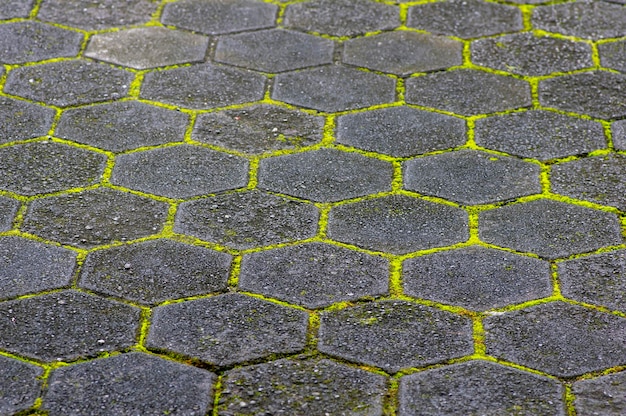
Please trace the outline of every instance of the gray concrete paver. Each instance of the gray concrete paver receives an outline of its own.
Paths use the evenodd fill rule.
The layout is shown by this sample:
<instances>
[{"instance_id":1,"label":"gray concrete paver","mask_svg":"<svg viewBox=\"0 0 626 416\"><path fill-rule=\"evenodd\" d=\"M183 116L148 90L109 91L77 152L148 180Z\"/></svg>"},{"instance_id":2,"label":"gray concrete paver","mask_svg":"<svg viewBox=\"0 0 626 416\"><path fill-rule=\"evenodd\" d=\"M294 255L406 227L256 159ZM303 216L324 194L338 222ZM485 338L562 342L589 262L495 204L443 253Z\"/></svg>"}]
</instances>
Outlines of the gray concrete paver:
<instances>
[{"instance_id":1,"label":"gray concrete paver","mask_svg":"<svg viewBox=\"0 0 626 416\"><path fill-rule=\"evenodd\" d=\"M226 290L232 255L164 239L161 239L95 251L88 255L81 270L79 287L149 305L179 298L199 295Z\"/></svg>"},{"instance_id":2,"label":"gray concrete paver","mask_svg":"<svg viewBox=\"0 0 626 416\"><path fill-rule=\"evenodd\" d=\"M250 154L258 154L281 150L293 149L316 144L322 140L322 132L324 124L324 118L307 114L303 112L271 105L261 104L240 109L228 110L200 114L197 119L191 136L194 140Z\"/></svg>"},{"instance_id":3,"label":"gray concrete paver","mask_svg":"<svg viewBox=\"0 0 626 416\"><path fill-rule=\"evenodd\" d=\"M324 359L319 361L311 360L279 360L268 363L231 370L225 373L224 390L218 405L218 414L226 416L272 414L287 414L295 416L322 416L326 414L369 416L380 415L382 411L383 396L385 391L385 377Z\"/></svg>"},{"instance_id":4,"label":"gray concrete paver","mask_svg":"<svg viewBox=\"0 0 626 416\"><path fill-rule=\"evenodd\" d=\"M122 350L133 345L138 331L140 310L128 305L72 290L68 290L34 297L7 301L0 304L0 349L44 361L67 361L92 357L104 352Z\"/></svg>"},{"instance_id":5,"label":"gray concrete paver","mask_svg":"<svg viewBox=\"0 0 626 416\"><path fill-rule=\"evenodd\" d=\"M5 299L62 287L70 285L76 266L76 254L67 249L17 237L0 237L0 298Z\"/></svg>"},{"instance_id":6,"label":"gray concrete paver","mask_svg":"<svg viewBox=\"0 0 626 416\"><path fill-rule=\"evenodd\" d=\"M28 139L46 135L51 127L55 113L53 109L48 108L27 102L6 97L0 97L0 144L7 143L11 141Z\"/></svg>"},{"instance_id":7,"label":"gray concrete paver","mask_svg":"<svg viewBox=\"0 0 626 416\"><path fill-rule=\"evenodd\" d=\"M186 114L138 102L129 101L103 104L73 109L64 111L55 130L55 135L62 138L114 152L120 152L146 146L154 146L183 140L185 129L189 118Z\"/></svg>"},{"instance_id":8,"label":"gray concrete paver","mask_svg":"<svg viewBox=\"0 0 626 416\"><path fill-rule=\"evenodd\" d=\"M422 298L479 311L483 311L550 296L553 290L549 262L479 246L470 247L430 254L405 260L403 264L403 282L405 294L418 298Z\"/></svg>"},{"instance_id":9,"label":"gray concrete paver","mask_svg":"<svg viewBox=\"0 0 626 416\"><path fill-rule=\"evenodd\" d=\"M618 150L626 150L626 120L622 120L611 123L612 138L614 147Z\"/></svg>"},{"instance_id":10,"label":"gray concrete paver","mask_svg":"<svg viewBox=\"0 0 626 416\"><path fill-rule=\"evenodd\" d=\"M258 174L259 188L282 193L318 202L332 202L390 190L393 171L392 165L388 162L368 157L355 153L348 153L333 149L323 149L307 152L267 158L260 161Z\"/></svg>"},{"instance_id":11,"label":"gray concrete paver","mask_svg":"<svg viewBox=\"0 0 626 416\"><path fill-rule=\"evenodd\" d=\"M304 348L308 323L308 313L248 296L234 293L214 297L155 307L147 342L148 348L176 352L218 366L230 366L237 363L243 363L275 354L299 352Z\"/></svg>"},{"instance_id":12,"label":"gray concrete paver","mask_svg":"<svg viewBox=\"0 0 626 416\"><path fill-rule=\"evenodd\" d=\"M20 205L18 201L14 199L6 197L0 196L0 231L6 231L12 228L13 222L17 213L18 209Z\"/></svg>"},{"instance_id":13,"label":"gray concrete paver","mask_svg":"<svg viewBox=\"0 0 626 416\"><path fill-rule=\"evenodd\" d=\"M572 390L575 396L574 407L579 414L589 414L607 416L618 416L626 412L626 373L622 372L607 375L592 379L583 380L573 383Z\"/></svg>"},{"instance_id":14,"label":"gray concrete paver","mask_svg":"<svg viewBox=\"0 0 626 416\"><path fill-rule=\"evenodd\" d=\"M36 142L34 143L18 144L0 149L0 189L11 191L23 195L34 195L54 192L73 188L84 187L98 183L105 168L107 156L94 152L52 142Z\"/></svg>"},{"instance_id":15,"label":"gray concrete paver","mask_svg":"<svg viewBox=\"0 0 626 416\"><path fill-rule=\"evenodd\" d=\"M10 64L17 64L63 57L75 57L78 53L84 36L79 33L37 22L17 22L0 25L0 62Z\"/></svg>"},{"instance_id":16,"label":"gray concrete paver","mask_svg":"<svg viewBox=\"0 0 626 416\"><path fill-rule=\"evenodd\" d=\"M44 373L42 368L13 359L8 357L0 356L0 368L2 368L0 375L0 415L6 416L14 414L22 410L26 410L32 406L39 395L42 387L42 382L39 377Z\"/></svg>"},{"instance_id":17,"label":"gray concrete paver","mask_svg":"<svg viewBox=\"0 0 626 416\"><path fill-rule=\"evenodd\" d=\"M43 401L43 408L47 410L49 415L121 415L176 415L203 416L212 407L213 385L217 377L208 371L141 353L130 353L56 369L51 375L50 382Z\"/></svg>"},{"instance_id":18,"label":"gray concrete paver","mask_svg":"<svg viewBox=\"0 0 626 416\"><path fill-rule=\"evenodd\" d=\"M471 354L474 350L471 334L471 323L469 319L427 306L398 301L382 301L350 308L322 313L318 347L321 352L355 362L377 366L390 373L394 373L404 368L428 365Z\"/></svg>"},{"instance_id":19,"label":"gray concrete paver","mask_svg":"<svg viewBox=\"0 0 626 416\"><path fill-rule=\"evenodd\" d=\"M35 0L6 0L0 4L0 19L24 18L28 17L33 7Z\"/></svg>"},{"instance_id":20,"label":"gray concrete paver","mask_svg":"<svg viewBox=\"0 0 626 416\"><path fill-rule=\"evenodd\" d=\"M622 72L626 72L626 41L618 41L600 44L598 46L601 65L604 67L614 69Z\"/></svg>"},{"instance_id":21,"label":"gray concrete paver","mask_svg":"<svg viewBox=\"0 0 626 416\"><path fill-rule=\"evenodd\" d=\"M112 183L118 185L145 192L172 198L188 198L243 187L248 183L248 161L240 157L212 150L191 145L182 145L131 153L118 156L111 178Z\"/></svg>"},{"instance_id":22,"label":"gray concrete paver","mask_svg":"<svg viewBox=\"0 0 626 416\"><path fill-rule=\"evenodd\" d=\"M475 141L479 146L504 152L524 158L533 158L542 161L547 161L552 159L584 154L607 147L603 126L597 122L540 110L531 110L523 112L499 115L477 120L475 124Z\"/></svg>"},{"instance_id":23,"label":"gray concrete paver","mask_svg":"<svg viewBox=\"0 0 626 416\"><path fill-rule=\"evenodd\" d=\"M388 291L389 265L386 259L322 243L309 243L300 245L253 253L243 257L238 285L242 290L257 293L313 309L329 306L337 302L356 300L362 297L386 295Z\"/></svg>"},{"instance_id":24,"label":"gray concrete paver","mask_svg":"<svg viewBox=\"0 0 626 416\"><path fill-rule=\"evenodd\" d=\"M484 320L485 340L488 354L560 377L572 377L588 372L602 370L613 366L624 365L626 349L623 340L626 335L626 319L610 314L562 302L553 302L506 313L502 315L489 317Z\"/></svg>"}]
</instances>

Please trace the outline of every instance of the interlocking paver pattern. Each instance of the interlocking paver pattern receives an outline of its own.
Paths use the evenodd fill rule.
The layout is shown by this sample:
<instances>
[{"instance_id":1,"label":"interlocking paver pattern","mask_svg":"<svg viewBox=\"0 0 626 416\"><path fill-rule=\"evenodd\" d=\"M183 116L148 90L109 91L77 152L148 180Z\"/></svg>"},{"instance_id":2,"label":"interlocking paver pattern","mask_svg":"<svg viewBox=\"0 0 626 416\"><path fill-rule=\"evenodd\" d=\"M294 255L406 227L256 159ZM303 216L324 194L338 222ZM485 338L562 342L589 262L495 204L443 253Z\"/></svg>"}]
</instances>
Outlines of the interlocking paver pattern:
<instances>
[{"instance_id":1,"label":"interlocking paver pattern","mask_svg":"<svg viewBox=\"0 0 626 416\"><path fill-rule=\"evenodd\" d=\"M624 415L626 305L624 272L626 192L625 0L3 0L0 5L0 415L371 415Z\"/></svg>"}]
</instances>

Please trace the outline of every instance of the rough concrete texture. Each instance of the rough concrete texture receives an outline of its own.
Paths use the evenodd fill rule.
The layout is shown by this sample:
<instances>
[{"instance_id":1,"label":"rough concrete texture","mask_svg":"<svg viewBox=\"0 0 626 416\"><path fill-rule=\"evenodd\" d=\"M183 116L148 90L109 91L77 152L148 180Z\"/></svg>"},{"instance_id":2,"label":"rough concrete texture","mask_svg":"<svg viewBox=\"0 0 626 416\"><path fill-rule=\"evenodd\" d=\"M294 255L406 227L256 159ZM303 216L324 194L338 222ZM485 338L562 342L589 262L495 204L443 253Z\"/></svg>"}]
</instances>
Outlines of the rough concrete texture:
<instances>
[{"instance_id":1,"label":"rough concrete texture","mask_svg":"<svg viewBox=\"0 0 626 416\"><path fill-rule=\"evenodd\" d=\"M248 254L242 259L239 286L242 290L261 294L310 308L317 308L329 306L337 302L355 300L362 297L385 295L388 290L388 273L389 265L386 259L322 243L311 243Z\"/></svg>"},{"instance_id":2,"label":"rough concrete texture","mask_svg":"<svg viewBox=\"0 0 626 416\"><path fill-rule=\"evenodd\" d=\"M626 41L622 40L598 45L598 49L602 66L609 68L615 69L622 72L626 72Z\"/></svg>"},{"instance_id":3,"label":"rough concrete texture","mask_svg":"<svg viewBox=\"0 0 626 416\"><path fill-rule=\"evenodd\" d=\"M228 415L288 414L298 416L333 414L348 414L358 416L380 415L382 411L382 404L386 381L382 376L324 359L319 361L293 359L295 360L283 360L232 370L225 373L224 389L218 404L219 414Z\"/></svg>"},{"instance_id":4,"label":"rough concrete texture","mask_svg":"<svg viewBox=\"0 0 626 416\"><path fill-rule=\"evenodd\" d=\"M623 372L619 373L611 374L592 379L583 380L574 383L572 390L575 396L574 407L579 414L596 414L606 416L617 416L626 412L626 373Z\"/></svg>"},{"instance_id":5,"label":"rough concrete texture","mask_svg":"<svg viewBox=\"0 0 626 416\"><path fill-rule=\"evenodd\" d=\"M49 415L123 415L165 415L169 414L204 415L212 406L212 386L216 378L214 374L200 369L141 353L130 353L57 369L52 373L42 407L47 410Z\"/></svg>"},{"instance_id":6,"label":"rough concrete texture","mask_svg":"<svg viewBox=\"0 0 626 416\"><path fill-rule=\"evenodd\" d=\"M240 294L226 294L220 296L161 306L154 309L152 323L147 340L147 346L152 349L171 351L218 366L228 366L261 358L274 354L296 353L304 348L308 323L308 313Z\"/></svg>"},{"instance_id":7,"label":"rough concrete texture","mask_svg":"<svg viewBox=\"0 0 626 416\"><path fill-rule=\"evenodd\" d=\"M12 228L13 221L20 205L19 201L14 199L0 196L0 231L6 231Z\"/></svg>"},{"instance_id":8,"label":"rough concrete texture","mask_svg":"<svg viewBox=\"0 0 626 416\"><path fill-rule=\"evenodd\" d=\"M80 33L74 32L49 25L36 22L17 22L0 26L0 63L15 64L64 57L73 57L78 54L83 37Z\"/></svg>"},{"instance_id":9,"label":"rough concrete texture","mask_svg":"<svg viewBox=\"0 0 626 416\"><path fill-rule=\"evenodd\" d=\"M31 11L34 4L35 0L6 0L0 4L0 19L24 18L28 17Z\"/></svg>"},{"instance_id":10,"label":"rough concrete texture","mask_svg":"<svg viewBox=\"0 0 626 416\"><path fill-rule=\"evenodd\" d=\"M473 310L483 311L550 296L553 290L549 263L538 259L520 256L515 254L478 246L470 247L430 254L405 260L403 264L403 283L405 294L418 298L422 298L452 305L456 305Z\"/></svg>"},{"instance_id":11,"label":"rough concrete texture","mask_svg":"<svg viewBox=\"0 0 626 416\"><path fill-rule=\"evenodd\" d=\"M228 254L164 239L132 244L93 252L88 255L81 271L79 287L145 304L156 304L167 300L221 291L225 291L232 257Z\"/></svg>"},{"instance_id":12,"label":"rough concrete texture","mask_svg":"<svg viewBox=\"0 0 626 416\"><path fill-rule=\"evenodd\" d=\"M43 372L42 368L4 356L0 356L0 367L3 371L0 375L0 415L11 415L31 407L41 392L42 382L40 378Z\"/></svg>"},{"instance_id":13,"label":"rough concrete texture","mask_svg":"<svg viewBox=\"0 0 626 416\"><path fill-rule=\"evenodd\" d=\"M474 351L471 335L471 323L469 319L430 307L400 301L381 301L351 308L323 313L321 319L318 348L322 352L354 362L380 367L391 374L405 368L429 365L470 354Z\"/></svg>"},{"instance_id":14,"label":"rough concrete texture","mask_svg":"<svg viewBox=\"0 0 626 416\"><path fill-rule=\"evenodd\" d=\"M0 97L0 145L11 141L28 139L47 134L52 124L55 113L53 109L47 108L26 102L5 97Z\"/></svg>"},{"instance_id":15,"label":"rough concrete texture","mask_svg":"<svg viewBox=\"0 0 626 416\"><path fill-rule=\"evenodd\" d=\"M621 120L615 122L611 124L612 138L614 147L618 150L626 150L626 120Z\"/></svg>"}]
</instances>

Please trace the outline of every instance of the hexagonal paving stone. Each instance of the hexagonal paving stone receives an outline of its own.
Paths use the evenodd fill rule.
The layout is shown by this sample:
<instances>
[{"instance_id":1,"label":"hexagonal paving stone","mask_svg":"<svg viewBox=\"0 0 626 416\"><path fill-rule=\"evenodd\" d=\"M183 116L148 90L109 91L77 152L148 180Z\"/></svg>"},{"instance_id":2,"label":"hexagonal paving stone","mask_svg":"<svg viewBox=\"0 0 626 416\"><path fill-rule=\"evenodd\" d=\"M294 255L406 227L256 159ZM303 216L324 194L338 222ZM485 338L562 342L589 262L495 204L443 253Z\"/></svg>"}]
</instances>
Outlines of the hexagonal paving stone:
<instances>
[{"instance_id":1,"label":"hexagonal paving stone","mask_svg":"<svg viewBox=\"0 0 626 416\"><path fill-rule=\"evenodd\" d=\"M86 30L98 30L116 27L135 25L148 22L159 4L151 0L47 0L42 3L37 16L41 20L64 24Z\"/></svg>"},{"instance_id":2,"label":"hexagonal paving stone","mask_svg":"<svg viewBox=\"0 0 626 416\"><path fill-rule=\"evenodd\" d=\"M356 153L350 153L332 149L323 149L319 150L269 158L260 161L258 175L258 188L266 189L320 202L332 202L390 190L393 172L392 165L388 162L366 157Z\"/></svg>"},{"instance_id":3,"label":"hexagonal paving stone","mask_svg":"<svg viewBox=\"0 0 626 416\"><path fill-rule=\"evenodd\" d=\"M382 367L386 372L394 373L404 368L422 366L441 362L473 353L472 325L469 319L431 307L398 301L382 301L322 314L318 347L321 352L352 361Z\"/></svg>"},{"instance_id":4,"label":"hexagonal paving stone","mask_svg":"<svg viewBox=\"0 0 626 416\"><path fill-rule=\"evenodd\" d=\"M192 133L192 139L250 154L255 154L279 150L298 148L315 144L321 141L324 122L324 118L298 111L270 105L262 104L244 108L199 114Z\"/></svg>"},{"instance_id":5,"label":"hexagonal paving stone","mask_svg":"<svg viewBox=\"0 0 626 416\"><path fill-rule=\"evenodd\" d=\"M578 414L584 414L610 416L620 416L626 412L626 373L622 371L621 373L610 374L593 379L583 380L573 383L572 388L575 397L574 406Z\"/></svg>"},{"instance_id":6,"label":"hexagonal paving stone","mask_svg":"<svg viewBox=\"0 0 626 416\"><path fill-rule=\"evenodd\" d=\"M226 245L238 249L245 249L259 246L275 244L309 238L316 234L319 212L315 206L256 191L227 194L181 204L177 213L174 228L175 232L192 235L204 240Z\"/></svg>"},{"instance_id":7,"label":"hexagonal paving stone","mask_svg":"<svg viewBox=\"0 0 626 416\"><path fill-rule=\"evenodd\" d=\"M614 147L618 150L626 150L626 120L622 120L611 123L611 127L613 143Z\"/></svg>"},{"instance_id":8,"label":"hexagonal paving stone","mask_svg":"<svg viewBox=\"0 0 626 416\"><path fill-rule=\"evenodd\" d=\"M626 10L619 5L601 1L580 1L580 2L538 7L533 10L532 23L535 28L563 34L591 39L597 39L626 36Z\"/></svg>"},{"instance_id":9,"label":"hexagonal paving stone","mask_svg":"<svg viewBox=\"0 0 626 416\"><path fill-rule=\"evenodd\" d=\"M602 66L618 70L622 72L626 72L626 41L619 41L608 43L603 43L598 45L600 60Z\"/></svg>"},{"instance_id":10,"label":"hexagonal paving stone","mask_svg":"<svg viewBox=\"0 0 626 416\"><path fill-rule=\"evenodd\" d=\"M78 54L83 37L80 33L74 32L38 22L18 22L0 25L0 63L15 64L38 61L47 59L65 57L72 57Z\"/></svg>"},{"instance_id":11,"label":"hexagonal paving stone","mask_svg":"<svg viewBox=\"0 0 626 416\"><path fill-rule=\"evenodd\" d=\"M403 284L405 293L411 296L428 299L443 303L460 306L472 310L482 311L550 296L553 292L550 267L547 262L502 251L475 246L465 248L435 253L406 260L403 264Z\"/></svg>"},{"instance_id":12,"label":"hexagonal paving stone","mask_svg":"<svg viewBox=\"0 0 626 416\"><path fill-rule=\"evenodd\" d=\"M406 157L437 150L441 150L463 145L466 141L466 126L464 120L442 114L405 107L393 107L339 116L337 120L336 135L337 142L342 144L397 157Z\"/></svg>"},{"instance_id":13,"label":"hexagonal paving stone","mask_svg":"<svg viewBox=\"0 0 626 416\"><path fill-rule=\"evenodd\" d=\"M522 107L528 107L531 103L530 88L528 83L522 80L470 69L461 69L437 73L408 79L405 84L406 88L406 102L436 108L468 116L484 113L490 113ZM484 87L489 84L489 88Z\"/></svg>"},{"instance_id":14,"label":"hexagonal paving stone","mask_svg":"<svg viewBox=\"0 0 626 416\"><path fill-rule=\"evenodd\" d=\"M541 192L541 185L539 180L540 166L509 157L471 150L460 150L452 152L410 160L404 163L404 188L418 192L444 198L468 205L488 203L507 200L522 196Z\"/></svg>"},{"instance_id":15,"label":"hexagonal paving stone","mask_svg":"<svg viewBox=\"0 0 626 416\"><path fill-rule=\"evenodd\" d=\"M576 253L588 252L606 246L623 244L617 215L584 207L546 199L541 199L530 202L512 205L485 211L479 212L479 235L482 241L521 251L532 252L544 258L552 259L566 257Z\"/></svg>"},{"instance_id":16,"label":"hexagonal paving stone","mask_svg":"<svg viewBox=\"0 0 626 416\"><path fill-rule=\"evenodd\" d=\"M0 3L0 19L23 18L28 17L32 8L34 4L34 0L7 0Z\"/></svg>"},{"instance_id":17,"label":"hexagonal paving stone","mask_svg":"<svg viewBox=\"0 0 626 416\"><path fill-rule=\"evenodd\" d=\"M6 143L16 140L24 140L47 134L52 124L55 114L55 110L26 102L6 97L0 97L0 143Z\"/></svg>"},{"instance_id":18,"label":"hexagonal paving stone","mask_svg":"<svg viewBox=\"0 0 626 416\"><path fill-rule=\"evenodd\" d=\"M152 72L147 74L141 89L140 97L145 99L164 102L194 109L205 109L260 100L263 96L266 78L259 74L234 68L206 64L163 71Z\"/></svg>"},{"instance_id":19,"label":"hexagonal paving stone","mask_svg":"<svg viewBox=\"0 0 626 416\"><path fill-rule=\"evenodd\" d=\"M47 245L38 242L16 237L0 237L0 298L7 298L68 286L71 282L76 264L76 254L69 250L59 247Z\"/></svg>"},{"instance_id":20,"label":"hexagonal paving stone","mask_svg":"<svg viewBox=\"0 0 626 416\"><path fill-rule=\"evenodd\" d=\"M487 354L523 365L561 377L573 377L587 372L596 371L626 363L626 345L624 341L626 334L626 319L613 315L562 302L552 302L486 318L484 323Z\"/></svg>"},{"instance_id":21,"label":"hexagonal paving stone","mask_svg":"<svg viewBox=\"0 0 626 416\"><path fill-rule=\"evenodd\" d=\"M271 98L299 106L329 112L335 112L367 107L379 104L393 102L395 98L395 80L381 75L338 66L325 67L278 75L275 79Z\"/></svg>"},{"instance_id":22,"label":"hexagonal paving stone","mask_svg":"<svg viewBox=\"0 0 626 416\"><path fill-rule=\"evenodd\" d=\"M398 8L391 6L367 0L313 0L313 1L294 4L289 5L285 11L283 24L287 27L336 36L352 36L364 34L368 32L392 29L400 25Z\"/></svg>"},{"instance_id":23,"label":"hexagonal paving stone","mask_svg":"<svg viewBox=\"0 0 626 416\"><path fill-rule=\"evenodd\" d=\"M221 34L274 27L278 6L253 0L182 0L166 5L161 20L164 24L208 34Z\"/></svg>"},{"instance_id":24,"label":"hexagonal paving stone","mask_svg":"<svg viewBox=\"0 0 626 416\"><path fill-rule=\"evenodd\" d=\"M183 140L186 127L189 118L186 114L133 101L97 105L64 111L55 131L55 136L115 152L120 152L133 149L138 147L158 145Z\"/></svg>"},{"instance_id":25,"label":"hexagonal paving stone","mask_svg":"<svg viewBox=\"0 0 626 416\"><path fill-rule=\"evenodd\" d=\"M133 77L131 73L102 64L81 60L73 60L16 68L8 74L4 89L6 93L20 96L52 105L63 107L117 99L126 95Z\"/></svg>"},{"instance_id":26,"label":"hexagonal paving stone","mask_svg":"<svg viewBox=\"0 0 626 416\"><path fill-rule=\"evenodd\" d=\"M162 66L203 61L208 47L208 38L206 37L180 31L169 30L161 27L147 27L93 35L83 56L98 60L139 69L144 69Z\"/></svg>"},{"instance_id":27,"label":"hexagonal paving stone","mask_svg":"<svg viewBox=\"0 0 626 416\"><path fill-rule=\"evenodd\" d=\"M226 290L232 256L222 253L169 240L156 240L91 252L88 256L81 271L80 287L146 304L156 304L167 300Z\"/></svg>"},{"instance_id":28,"label":"hexagonal paving stone","mask_svg":"<svg viewBox=\"0 0 626 416\"><path fill-rule=\"evenodd\" d=\"M118 156L112 173L111 182L115 184L142 191L172 198L185 198L237 188L245 186L248 181L248 160L239 157L196 146L182 145L139 152Z\"/></svg>"},{"instance_id":29,"label":"hexagonal paving stone","mask_svg":"<svg viewBox=\"0 0 626 416\"><path fill-rule=\"evenodd\" d=\"M548 37L539 37L527 32L474 41L471 46L472 62L476 64L517 74L531 76L547 75L554 72L565 72L593 66L591 55L591 46L586 43Z\"/></svg>"},{"instance_id":30,"label":"hexagonal paving stone","mask_svg":"<svg viewBox=\"0 0 626 416\"><path fill-rule=\"evenodd\" d=\"M215 60L227 64L268 72L281 72L313 66L332 63L334 43L330 40L320 38L298 32L279 29L268 30L223 37L219 39L215 52Z\"/></svg>"},{"instance_id":31,"label":"hexagonal paving stone","mask_svg":"<svg viewBox=\"0 0 626 416\"><path fill-rule=\"evenodd\" d=\"M514 7L501 5L475 0L452 0L448 1L420 5L409 8L407 26L425 30L434 33L457 36L463 38L471 38L492 35L507 32L514 32L523 29L522 16L520 10Z\"/></svg>"},{"instance_id":32,"label":"hexagonal paving stone","mask_svg":"<svg viewBox=\"0 0 626 416\"><path fill-rule=\"evenodd\" d=\"M626 183L623 179L626 175L626 155L612 155L584 158L553 166L550 177L552 192L605 205L613 206L626 212Z\"/></svg>"},{"instance_id":33,"label":"hexagonal paving stone","mask_svg":"<svg viewBox=\"0 0 626 416\"><path fill-rule=\"evenodd\" d=\"M13 199L0 196L0 231L4 231L8 230L12 228L12 223L14 219L20 205L18 201Z\"/></svg>"},{"instance_id":34,"label":"hexagonal paving stone","mask_svg":"<svg viewBox=\"0 0 626 416\"><path fill-rule=\"evenodd\" d=\"M480 146L505 152L522 157L538 159L542 161L587 153L601 148L605 148L607 144L603 126L597 122L541 110L533 110L496 116L475 120L475 142Z\"/></svg>"},{"instance_id":35,"label":"hexagonal paving stone","mask_svg":"<svg viewBox=\"0 0 626 416\"><path fill-rule=\"evenodd\" d=\"M414 415L437 414L453 416L476 415L512 415L516 414L564 416L563 386L556 380L485 361L471 361L417 373L400 379L399 400L399 414L405 416Z\"/></svg>"},{"instance_id":36,"label":"hexagonal paving stone","mask_svg":"<svg viewBox=\"0 0 626 416\"><path fill-rule=\"evenodd\" d=\"M331 209L328 222L328 236L335 240L360 246L368 249L399 254L458 243L464 241L469 237L467 213L457 208L400 195L394 195L337 206Z\"/></svg>"},{"instance_id":37,"label":"hexagonal paving stone","mask_svg":"<svg viewBox=\"0 0 626 416\"><path fill-rule=\"evenodd\" d=\"M403 76L418 72L424 72L442 69L462 64L462 43L447 38L406 31L399 31L351 40L344 43L342 61L348 64Z\"/></svg>"},{"instance_id":38,"label":"hexagonal paving stone","mask_svg":"<svg viewBox=\"0 0 626 416\"><path fill-rule=\"evenodd\" d=\"M389 265L386 259L322 243L310 243L254 253L243 257L239 279L239 287L243 290L262 294L309 308L317 308L329 306L336 302L355 300L361 297L384 295L388 292Z\"/></svg>"},{"instance_id":39,"label":"hexagonal paving stone","mask_svg":"<svg viewBox=\"0 0 626 416\"><path fill-rule=\"evenodd\" d=\"M81 414L98 415L144 415L171 414L204 415L211 406L213 395L213 386L216 376L208 371L141 353L130 353L56 369L52 373L42 407L51 415L77 415Z\"/></svg>"},{"instance_id":40,"label":"hexagonal paving stone","mask_svg":"<svg viewBox=\"0 0 626 416\"><path fill-rule=\"evenodd\" d=\"M161 306L154 309L152 324L147 339L148 348L172 351L219 366L227 366L281 353L296 353L305 347L308 322L308 313L247 296L233 293L209 298Z\"/></svg>"},{"instance_id":41,"label":"hexagonal paving stone","mask_svg":"<svg viewBox=\"0 0 626 416\"><path fill-rule=\"evenodd\" d=\"M257 415L259 409L265 409L267 414L286 414L296 416L332 414L361 416L382 414L382 401L386 388L385 377L334 362L330 360L280 360L267 363L226 371L223 382L224 390L220 396L218 407L220 415Z\"/></svg>"},{"instance_id":42,"label":"hexagonal paving stone","mask_svg":"<svg viewBox=\"0 0 626 416\"><path fill-rule=\"evenodd\" d=\"M117 241L131 240L160 232L168 212L168 204L135 195L105 188L34 200L28 208L22 230L51 240L84 248L88 248Z\"/></svg>"},{"instance_id":43,"label":"hexagonal paving stone","mask_svg":"<svg viewBox=\"0 0 626 416\"><path fill-rule=\"evenodd\" d=\"M573 259L558 263L558 273L561 291L563 296L576 300L626 312L626 255L626 250L620 250Z\"/></svg>"},{"instance_id":44,"label":"hexagonal paving stone","mask_svg":"<svg viewBox=\"0 0 626 416\"><path fill-rule=\"evenodd\" d=\"M0 373L0 414L5 415L11 415L32 406L41 392L42 382L39 378L43 373L43 370L39 367L6 357L0 355L0 368L2 368L2 373Z\"/></svg>"},{"instance_id":45,"label":"hexagonal paving stone","mask_svg":"<svg viewBox=\"0 0 626 416\"><path fill-rule=\"evenodd\" d=\"M626 75L599 71L581 73L553 78L544 80L539 83L539 99L542 106L558 108L562 110L585 114L602 119L609 119L626 116L626 104L623 100L626 81Z\"/></svg>"},{"instance_id":46,"label":"hexagonal paving stone","mask_svg":"<svg viewBox=\"0 0 626 416\"><path fill-rule=\"evenodd\" d=\"M0 303L0 349L44 361L62 360L67 361L94 356L102 352L121 350L134 344L139 328L140 309L116 302L71 290Z\"/></svg>"},{"instance_id":47,"label":"hexagonal paving stone","mask_svg":"<svg viewBox=\"0 0 626 416\"><path fill-rule=\"evenodd\" d=\"M100 181L107 159L105 155L53 142L37 142L33 143L20 144L0 149L0 189L6 190L25 195L33 195L92 185Z\"/></svg>"}]
</instances>

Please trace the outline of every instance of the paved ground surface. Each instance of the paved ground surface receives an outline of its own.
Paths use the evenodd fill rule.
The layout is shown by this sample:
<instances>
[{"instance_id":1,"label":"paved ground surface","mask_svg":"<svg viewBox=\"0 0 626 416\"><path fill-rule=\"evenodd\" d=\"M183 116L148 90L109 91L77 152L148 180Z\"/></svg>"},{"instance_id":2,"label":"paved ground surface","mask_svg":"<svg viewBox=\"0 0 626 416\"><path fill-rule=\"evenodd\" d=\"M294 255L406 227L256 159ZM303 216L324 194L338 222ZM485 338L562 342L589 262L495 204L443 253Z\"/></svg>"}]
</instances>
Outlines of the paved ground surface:
<instances>
[{"instance_id":1,"label":"paved ground surface","mask_svg":"<svg viewBox=\"0 0 626 416\"><path fill-rule=\"evenodd\" d=\"M626 1L499 0L429 1L391 0L2 0L0 8L0 415L626 415Z\"/></svg>"}]
</instances>

